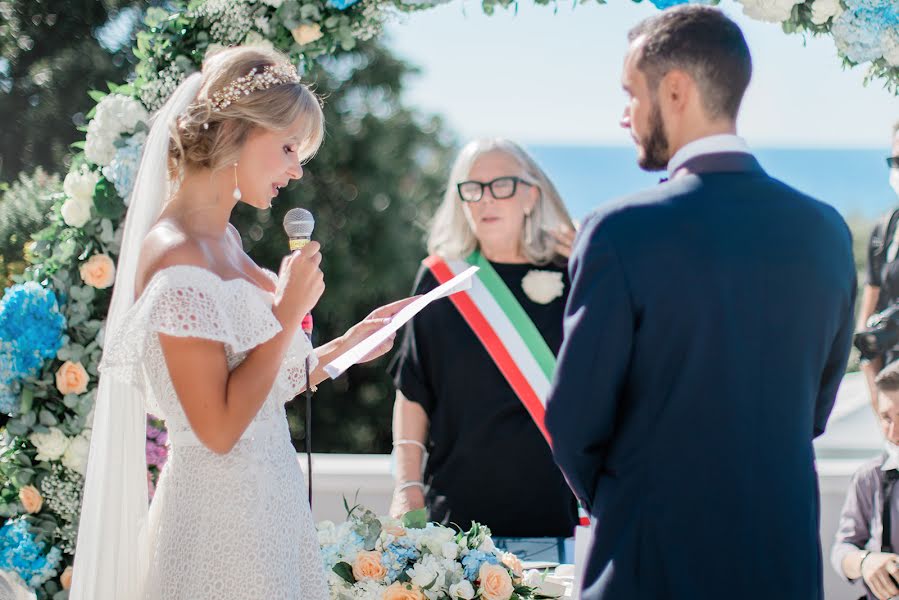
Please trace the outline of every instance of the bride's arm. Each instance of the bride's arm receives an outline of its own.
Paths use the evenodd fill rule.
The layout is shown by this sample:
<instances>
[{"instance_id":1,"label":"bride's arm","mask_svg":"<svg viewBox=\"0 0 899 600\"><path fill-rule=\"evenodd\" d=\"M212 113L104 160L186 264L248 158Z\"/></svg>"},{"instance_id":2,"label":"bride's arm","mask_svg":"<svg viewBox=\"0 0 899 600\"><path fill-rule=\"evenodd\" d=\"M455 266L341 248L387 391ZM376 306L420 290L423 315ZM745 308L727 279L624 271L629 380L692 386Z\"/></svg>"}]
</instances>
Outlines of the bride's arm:
<instances>
[{"instance_id":1,"label":"bride's arm","mask_svg":"<svg viewBox=\"0 0 899 600\"><path fill-rule=\"evenodd\" d=\"M240 365L229 371L223 342L206 339L181 337L159 334L160 344L174 388L193 431L199 440L213 452L225 454L233 448L260 409L271 389L293 337L299 327L301 317L315 305L324 288L319 262L318 245L313 242L301 253L295 253L284 260L273 311L283 327L279 333L251 350ZM190 264L205 267L203 256L189 250L170 253L158 268L175 264Z\"/></svg>"},{"instance_id":2,"label":"bride's arm","mask_svg":"<svg viewBox=\"0 0 899 600\"><path fill-rule=\"evenodd\" d=\"M318 365L312 372L311 380L314 386L329 378L323 368L328 364L348 350L390 322L392 317L419 297L415 296L386 305L375 310L362 321L351 328L343 335L331 341L316 348L315 352L318 359ZM362 359L360 362L368 362L377 358L388 352L392 348L395 337L395 333Z\"/></svg>"}]
</instances>

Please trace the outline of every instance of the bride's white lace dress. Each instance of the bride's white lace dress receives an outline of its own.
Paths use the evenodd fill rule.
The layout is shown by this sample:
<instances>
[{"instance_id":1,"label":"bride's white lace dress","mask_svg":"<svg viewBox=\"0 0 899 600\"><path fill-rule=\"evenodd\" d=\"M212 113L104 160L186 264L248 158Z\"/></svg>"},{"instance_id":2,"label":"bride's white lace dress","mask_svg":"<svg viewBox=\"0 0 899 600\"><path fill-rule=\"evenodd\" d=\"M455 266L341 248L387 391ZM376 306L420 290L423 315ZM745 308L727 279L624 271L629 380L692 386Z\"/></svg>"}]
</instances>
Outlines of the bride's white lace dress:
<instances>
[{"instance_id":1,"label":"bride's white lace dress","mask_svg":"<svg viewBox=\"0 0 899 600\"><path fill-rule=\"evenodd\" d=\"M193 433L174 391L156 333L202 338L224 342L229 369L235 369L250 350L282 330L271 309L272 295L244 279L223 280L208 270L190 266L174 266L157 272L128 314L124 327L107 341L101 371L123 377L144 389L148 411L166 420L172 447L151 505L149 521L149 569L145 598L155 600L219 600L254 599L325 600L329 595L302 473L290 440L284 405L305 384L305 357L313 351L302 331L295 336L269 395L247 431L229 453L219 456L202 445Z\"/></svg>"}]
</instances>

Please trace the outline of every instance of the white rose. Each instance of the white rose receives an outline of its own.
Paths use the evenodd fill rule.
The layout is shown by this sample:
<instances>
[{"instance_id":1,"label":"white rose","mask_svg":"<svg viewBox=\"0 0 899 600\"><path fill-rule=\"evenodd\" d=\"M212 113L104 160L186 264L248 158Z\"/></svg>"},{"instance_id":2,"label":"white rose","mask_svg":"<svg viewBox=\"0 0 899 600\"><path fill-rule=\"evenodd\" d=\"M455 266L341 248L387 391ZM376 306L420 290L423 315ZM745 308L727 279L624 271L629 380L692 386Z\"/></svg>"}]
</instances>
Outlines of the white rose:
<instances>
[{"instance_id":1,"label":"white rose","mask_svg":"<svg viewBox=\"0 0 899 600\"><path fill-rule=\"evenodd\" d=\"M526 586L534 588L538 588L543 582L543 577L539 571L535 569L525 571L523 578L522 583Z\"/></svg>"},{"instance_id":2,"label":"white rose","mask_svg":"<svg viewBox=\"0 0 899 600\"><path fill-rule=\"evenodd\" d=\"M444 545L454 540L455 536L454 530L442 527L435 527L428 530L426 535L421 541L422 546L426 547L431 553L438 556L442 554Z\"/></svg>"},{"instance_id":3,"label":"white rose","mask_svg":"<svg viewBox=\"0 0 899 600\"><path fill-rule=\"evenodd\" d=\"M495 551L495 546L491 537L486 537L478 548L481 552L490 553Z\"/></svg>"},{"instance_id":4,"label":"white rose","mask_svg":"<svg viewBox=\"0 0 899 600\"><path fill-rule=\"evenodd\" d=\"M812 5L812 22L819 25L826 23L828 19L838 17L843 11L840 0L815 0Z\"/></svg>"},{"instance_id":5,"label":"white rose","mask_svg":"<svg viewBox=\"0 0 899 600\"><path fill-rule=\"evenodd\" d=\"M533 301L540 304L548 304L557 298L562 296L564 289L563 275L562 272L538 270L535 269L528 272L522 279L521 285L523 290L528 297Z\"/></svg>"},{"instance_id":6,"label":"white rose","mask_svg":"<svg viewBox=\"0 0 899 600\"><path fill-rule=\"evenodd\" d=\"M88 203L92 203L95 189L100 177L99 173L90 170L83 166L78 170L69 171L64 180L63 189L68 197Z\"/></svg>"},{"instance_id":7,"label":"white rose","mask_svg":"<svg viewBox=\"0 0 899 600\"><path fill-rule=\"evenodd\" d=\"M413 566L412 568L407 570L413 584L422 588L432 584L437 577L437 571L434 564L427 561L420 561Z\"/></svg>"},{"instance_id":8,"label":"white rose","mask_svg":"<svg viewBox=\"0 0 899 600\"><path fill-rule=\"evenodd\" d=\"M263 3L273 7L277 8L281 6L283 2L283 0L262 0Z\"/></svg>"},{"instance_id":9,"label":"white rose","mask_svg":"<svg viewBox=\"0 0 899 600\"><path fill-rule=\"evenodd\" d=\"M62 459L63 465L83 475L85 474L90 444L89 439L89 432L86 432L71 439L69 444Z\"/></svg>"},{"instance_id":10,"label":"white rose","mask_svg":"<svg viewBox=\"0 0 899 600\"><path fill-rule=\"evenodd\" d=\"M104 131L104 123L96 118L90 122L85 142L85 155L89 161L97 165L106 166L114 159L116 149L114 145L115 137Z\"/></svg>"},{"instance_id":11,"label":"white rose","mask_svg":"<svg viewBox=\"0 0 899 600\"><path fill-rule=\"evenodd\" d=\"M75 471L84 475L87 465L87 454L91 447L90 436L90 432L85 432L72 438L66 451L62 458L62 464Z\"/></svg>"},{"instance_id":12,"label":"white rose","mask_svg":"<svg viewBox=\"0 0 899 600\"><path fill-rule=\"evenodd\" d=\"M91 210L92 204L76 198L69 198L63 204L61 208L61 214L65 223L72 227L81 228L89 221L91 214Z\"/></svg>"},{"instance_id":13,"label":"white rose","mask_svg":"<svg viewBox=\"0 0 899 600\"><path fill-rule=\"evenodd\" d=\"M55 427L51 427L47 433L41 433L37 432L33 433L29 436L29 441L34 445L37 450L36 460L40 461L51 461L58 460L66 451L69 444L69 440L61 430Z\"/></svg>"},{"instance_id":14,"label":"white rose","mask_svg":"<svg viewBox=\"0 0 899 600\"><path fill-rule=\"evenodd\" d=\"M763 21L780 23L789 19L794 5L803 3L804 0L736 0L744 6L744 14L752 18Z\"/></svg>"},{"instance_id":15,"label":"white rose","mask_svg":"<svg viewBox=\"0 0 899 600\"><path fill-rule=\"evenodd\" d=\"M464 580L456 584L451 585L449 589L449 595L453 598L459 598L465 600L473 600L475 592L473 587L469 581Z\"/></svg>"},{"instance_id":16,"label":"white rose","mask_svg":"<svg viewBox=\"0 0 899 600\"><path fill-rule=\"evenodd\" d=\"M458 554L458 545L454 542L445 542L442 547L442 555L447 559L455 559Z\"/></svg>"}]
</instances>

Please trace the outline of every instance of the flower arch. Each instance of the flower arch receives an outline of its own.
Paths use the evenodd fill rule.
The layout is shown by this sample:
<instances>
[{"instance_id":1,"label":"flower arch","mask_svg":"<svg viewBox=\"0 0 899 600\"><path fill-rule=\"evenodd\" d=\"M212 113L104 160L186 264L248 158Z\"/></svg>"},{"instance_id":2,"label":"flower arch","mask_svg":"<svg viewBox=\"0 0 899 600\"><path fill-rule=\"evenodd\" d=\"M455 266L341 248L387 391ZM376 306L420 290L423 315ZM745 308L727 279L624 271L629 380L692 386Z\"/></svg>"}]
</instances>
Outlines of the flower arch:
<instances>
[{"instance_id":1,"label":"flower arch","mask_svg":"<svg viewBox=\"0 0 899 600\"><path fill-rule=\"evenodd\" d=\"M36 591L38 598L64 599L70 581L98 366L103 346L103 320L109 304L123 221L150 114L159 107L185 76L198 69L204 56L216 47L240 44L270 45L288 54L301 68L316 58L351 50L360 41L375 37L391 14L424 10L446 0L178 0L147 10L134 52L138 60L133 80L91 93L96 103L64 184L64 192L55 197L48 223L25 248L29 266L0 299L0 411L8 416L0 441L0 515L6 520L0 531L0 577ZM868 70L867 80L881 82L890 93L899 94L899 4L894 0L736 0L749 17L781 24L785 32L832 36L842 60L848 65L864 65ZM166 433L153 421L146 430L150 486L166 457ZM515 0L481 0L486 14L511 5ZM684 0L651 0L661 10ZM699 0L704 4L717 4L719 0Z\"/></svg>"}]
</instances>

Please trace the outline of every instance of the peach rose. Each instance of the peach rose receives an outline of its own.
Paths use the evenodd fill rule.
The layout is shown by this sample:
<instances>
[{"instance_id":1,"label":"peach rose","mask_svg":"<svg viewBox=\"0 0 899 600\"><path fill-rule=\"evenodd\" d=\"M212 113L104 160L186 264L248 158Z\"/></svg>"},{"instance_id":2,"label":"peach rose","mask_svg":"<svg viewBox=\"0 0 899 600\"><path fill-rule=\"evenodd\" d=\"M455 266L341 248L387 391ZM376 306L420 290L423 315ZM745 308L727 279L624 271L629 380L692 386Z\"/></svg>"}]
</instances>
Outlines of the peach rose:
<instances>
[{"instance_id":1,"label":"peach rose","mask_svg":"<svg viewBox=\"0 0 899 600\"><path fill-rule=\"evenodd\" d=\"M478 592L483 600L509 600L514 592L514 588L510 575L504 566L486 563L481 566L478 577L479 581L479 587Z\"/></svg>"},{"instance_id":2,"label":"peach rose","mask_svg":"<svg viewBox=\"0 0 899 600\"><path fill-rule=\"evenodd\" d=\"M290 31L297 44L301 46L309 44L316 41L322 37L323 33L319 24L302 24Z\"/></svg>"},{"instance_id":3,"label":"peach rose","mask_svg":"<svg viewBox=\"0 0 899 600\"><path fill-rule=\"evenodd\" d=\"M502 563L512 571L515 576L519 578L522 577L523 571L523 566L519 558L512 553L505 552L502 556Z\"/></svg>"},{"instance_id":4,"label":"peach rose","mask_svg":"<svg viewBox=\"0 0 899 600\"><path fill-rule=\"evenodd\" d=\"M395 537L402 537L406 535L406 531L404 527L400 525L392 523L382 525L382 531Z\"/></svg>"},{"instance_id":5,"label":"peach rose","mask_svg":"<svg viewBox=\"0 0 899 600\"><path fill-rule=\"evenodd\" d=\"M385 589L383 596L383 600L425 600L425 596L418 587L410 583L396 582Z\"/></svg>"},{"instance_id":6,"label":"peach rose","mask_svg":"<svg viewBox=\"0 0 899 600\"><path fill-rule=\"evenodd\" d=\"M20 489L19 494L19 498L22 503L25 510L29 513L34 514L40 512L43 503L43 499L40 493L34 486L29 485Z\"/></svg>"},{"instance_id":7,"label":"peach rose","mask_svg":"<svg viewBox=\"0 0 899 600\"><path fill-rule=\"evenodd\" d=\"M75 362L67 361L56 371L56 385L58 390L64 395L73 393L76 394L81 394L86 391L89 380L89 376L80 362Z\"/></svg>"},{"instance_id":8,"label":"peach rose","mask_svg":"<svg viewBox=\"0 0 899 600\"><path fill-rule=\"evenodd\" d=\"M382 565L380 552L375 551L360 551L357 555L352 568L353 575L357 581L373 580L377 581L383 579L387 573L387 569Z\"/></svg>"},{"instance_id":9,"label":"peach rose","mask_svg":"<svg viewBox=\"0 0 899 600\"><path fill-rule=\"evenodd\" d=\"M61 575L60 580L62 586L64 590L70 589L72 584L73 570L72 566L68 566Z\"/></svg>"},{"instance_id":10,"label":"peach rose","mask_svg":"<svg viewBox=\"0 0 899 600\"><path fill-rule=\"evenodd\" d=\"M87 284L98 289L105 289L109 287L114 283L115 277L115 265L111 258L104 254L96 254L80 266L80 274L83 281Z\"/></svg>"}]
</instances>

